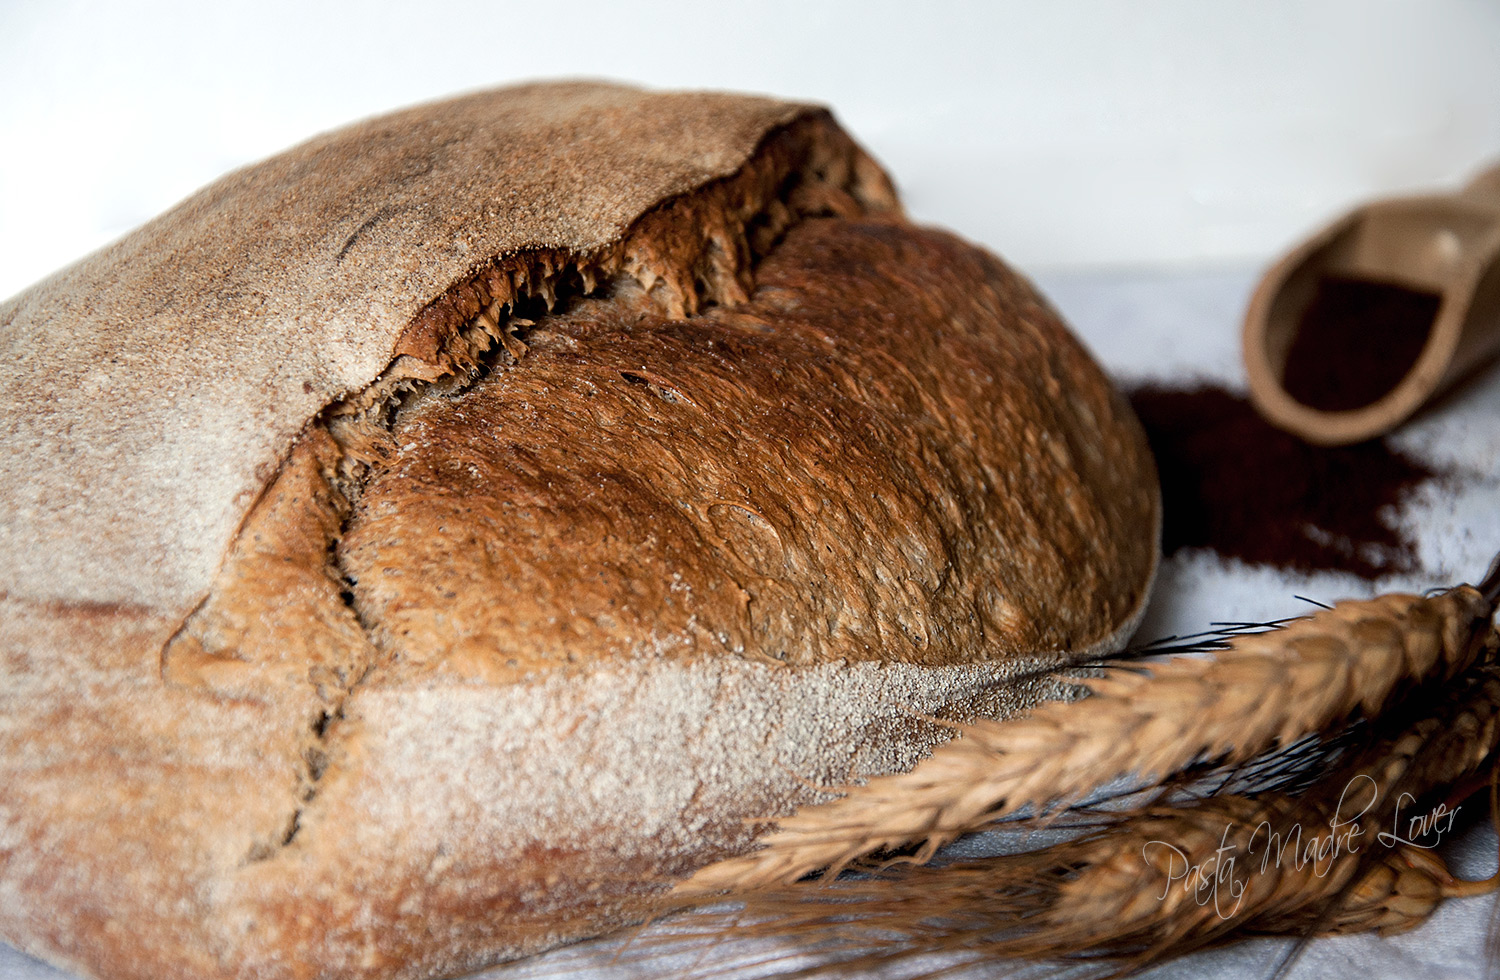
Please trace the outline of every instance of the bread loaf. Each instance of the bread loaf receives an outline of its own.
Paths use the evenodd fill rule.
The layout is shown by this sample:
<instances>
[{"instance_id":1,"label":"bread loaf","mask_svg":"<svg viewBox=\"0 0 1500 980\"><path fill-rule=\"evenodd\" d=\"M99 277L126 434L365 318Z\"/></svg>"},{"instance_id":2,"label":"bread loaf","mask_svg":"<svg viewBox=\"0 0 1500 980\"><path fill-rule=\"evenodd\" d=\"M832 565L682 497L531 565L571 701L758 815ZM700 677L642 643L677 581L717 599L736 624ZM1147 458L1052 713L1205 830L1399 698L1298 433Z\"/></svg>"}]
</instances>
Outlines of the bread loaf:
<instances>
[{"instance_id":1,"label":"bread loaf","mask_svg":"<svg viewBox=\"0 0 1500 980\"><path fill-rule=\"evenodd\" d=\"M1150 457L1131 411L1030 286L981 249L907 222L881 169L819 108L730 95L652 93L599 84L545 84L488 92L407 110L334 132L219 180L145 226L0 307L0 937L80 975L107 978L421 978L452 975L639 919L650 897L704 862L752 847L758 824L851 780L909 766L947 732L931 720L1013 712L1050 690L1045 669L1116 649L1138 618L1154 571L1159 504Z\"/></svg>"}]
</instances>

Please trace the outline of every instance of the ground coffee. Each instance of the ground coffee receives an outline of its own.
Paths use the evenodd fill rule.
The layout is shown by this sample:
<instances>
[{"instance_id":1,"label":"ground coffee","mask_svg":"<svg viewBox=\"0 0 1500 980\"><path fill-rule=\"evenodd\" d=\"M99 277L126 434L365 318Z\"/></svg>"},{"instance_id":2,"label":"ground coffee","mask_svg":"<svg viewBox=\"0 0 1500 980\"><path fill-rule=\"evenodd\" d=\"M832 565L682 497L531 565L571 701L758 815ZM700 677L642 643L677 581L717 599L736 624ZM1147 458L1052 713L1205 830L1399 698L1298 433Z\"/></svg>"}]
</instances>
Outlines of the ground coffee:
<instances>
[{"instance_id":1,"label":"ground coffee","mask_svg":"<svg viewBox=\"0 0 1500 980\"><path fill-rule=\"evenodd\" d=\"M1164 518L1163 547L1166 555L1185 547L1205 547L1244 561L1306 571L1342 570L1370 578L1416 567L1414 545L1390 519L1409 489L1435 475L1431 469L1392 450L1383 440L1335 448L1315 447L1266 423L1245 398L1218 387L1175 390L1146 385L1129 395L1156 455L1163 491Z\"/></svg>"},{"instance_id":2,"label":"ground coffee","mask_svg":"<svg viewBox=\"0 0 1500 980\"><path fill-rule=\"evenodd\" d=\"M1328 275L1320 280L1311 301L1302 315L1285 364L1282 389L1302 404L1324 411L1345 411L1367 407L1392 390L1413 367L1428 340L1442 297L1390 283Z\"/></svg>"}]
</instances>

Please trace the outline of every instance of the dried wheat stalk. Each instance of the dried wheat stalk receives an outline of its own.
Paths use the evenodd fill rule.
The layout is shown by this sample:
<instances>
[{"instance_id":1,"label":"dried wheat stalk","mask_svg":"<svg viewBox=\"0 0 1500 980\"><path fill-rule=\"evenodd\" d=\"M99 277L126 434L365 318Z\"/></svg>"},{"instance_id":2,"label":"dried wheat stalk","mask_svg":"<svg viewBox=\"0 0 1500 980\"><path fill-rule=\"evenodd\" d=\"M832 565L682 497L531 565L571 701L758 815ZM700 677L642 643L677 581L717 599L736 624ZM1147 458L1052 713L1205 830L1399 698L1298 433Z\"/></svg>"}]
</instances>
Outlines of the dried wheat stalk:
<instances>
[{"instance_id":1,"label":"dried wheat stalk","mask_svg":"<svg viewBox=\"0 0 1500 980\"><path fill-rule=\"evenodd\" d=\"M1424 920L1444 897L1475 892L1475 884L1454 880L1437 856L1409 842L1417 837L1401 817L1429 795L1489 766L1500 741L1500 669L1486 664L1469 672L1414 720L1407 712L1385 720L1372 742L1307 793L1218 796L1125 816L1103 832L1061 847L1046 857L1060 867L1074 868L1045 917L1053 933L1039 927L1031 938L1055 951L1069 929L1084 929L1094 947L1162 949L1202 945L1233 933L1349 932L1377 928L1390 933L1412 928ZM1229 887L1235 880L1246 886L1236 894ZM1170 878L1176 886L1166 891L1160 885ZM1196 881L1186 871L1200 868Z\"/></svg>"},{"instance_id":2,"label":"dried wheat stalk","mask_svg":"<svg viewBox=\"0 0 1500 980\"><path fill-rule=\"evenodd\" d=\"M834 959L811 972L841 972L938 952L973 958L1113 957L1113 963L1134 966L1250 933L1297 934L1409 929L1423 921L1443 898L1492 889L1495 883L1455 880L1437 856L1407 841L1382 835L1405 830L1397 815L1446 785L1493 768L1500 743L1500 666L1485 664L1471 669L1428 701L1393 712L1372 725L1365 745L1306 794L1221 795L1109 816L1100 829L1037 851L945 866L894 866L865 878L768 885L737 895L746 905L735 917L742 934L817 937Z\"/></svg>"},{"instance_id":3,"label":"dried wheat stalk","mask_svg":"<svg viewBox=\"0 0 1500 980\"><path fill-rule=\"evenodd\" d=\"M874 779L832 802L804 809L783 821L758 852L709 866L678 887L679 894L694 895L788 883L819 869L838 869L875 851L922 843L916 860L926 860L943 844L1017 810L1076 800L1091 790L1123 776L1163 779L1206 757L1232 764L1355 716L1376 716L1403 687L1452 677L1474 665L1489 635L1497 585L1494 573L1479 589L1465 585L1431 596L1393 595L1342 603L1270 632L1238 636L1215 658L1179 657L1148 665L1121 665L1083 683L1090 692L1084 703L1048 703L1024 719L970 724L909 773Z\"/></svg>"}]
</instances>

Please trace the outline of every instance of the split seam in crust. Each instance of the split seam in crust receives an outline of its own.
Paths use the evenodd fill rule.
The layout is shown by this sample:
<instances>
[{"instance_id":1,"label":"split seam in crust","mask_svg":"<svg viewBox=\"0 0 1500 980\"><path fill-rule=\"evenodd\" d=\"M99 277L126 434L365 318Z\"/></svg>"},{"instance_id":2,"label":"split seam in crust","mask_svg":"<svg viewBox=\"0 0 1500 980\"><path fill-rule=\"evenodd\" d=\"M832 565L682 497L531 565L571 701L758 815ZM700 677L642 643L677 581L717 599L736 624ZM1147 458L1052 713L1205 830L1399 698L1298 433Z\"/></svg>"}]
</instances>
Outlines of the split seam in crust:
<instances>
[{"instance_id":1,"label":"split seam in crust","mask_svg":"<svg viewBox=\"0 0 1500 980\"><path fill-rule=\"evenodd\" d=\"M341 522L329 539L325 570L338 577L340 599L375 655L317 715L305 721L314 738L302 753L296 803L277 844L256 843L246 863L269 859L295 842L330 770L339 764L335 744L353 696L387 657L376 624L366 621L338 547L357 508L360 487L378 460L360 459L371 443L388 438L400 413L426 397L457 396L496 369L514 368L525 356L527 338L541 320L580 298L605 294L620 281L631 281L673 316L691 315L707 305L734 305L747 295L755 264L794 226L811 217L899 211L888 189L871 182L852 143L825 146L816 139L822 121L807 118L771 132L740 171L659 203L639 217L619 241L599 255L564 258L554 250L538 249L495 258L433 302L407 326L388 366L372 384L328 406L309 422L298 442L320 427L338 444L337 476L328 481L327 491L340 500ZM696 206L710 210L713 219L699 223L692 249L682 254L652 255L653 222L671 222L674 210ZM470 312L460 326L448 328L424 366L401 349L408 334L442 310ZM162 678L168 682L168 655L219 592L213 588L186 617L161 650ZM289 452L249 509L225 554L231 553L292 456ZM733 200L736 187L763 191L756 201ZM839 176L830 184L825 169Z\"/></svg>"}]
</instances>

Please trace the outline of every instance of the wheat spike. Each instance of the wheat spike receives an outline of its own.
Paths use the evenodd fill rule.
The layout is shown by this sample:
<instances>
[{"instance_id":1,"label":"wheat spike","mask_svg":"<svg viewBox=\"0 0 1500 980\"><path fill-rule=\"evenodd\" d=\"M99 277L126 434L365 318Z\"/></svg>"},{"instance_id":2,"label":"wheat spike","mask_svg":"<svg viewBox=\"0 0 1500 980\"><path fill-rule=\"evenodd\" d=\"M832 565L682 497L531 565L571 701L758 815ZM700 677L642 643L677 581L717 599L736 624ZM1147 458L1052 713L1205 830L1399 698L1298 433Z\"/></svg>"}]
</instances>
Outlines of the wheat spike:
<instances>
[{"instance_id":1,"label":"wheat spike","mask_svg":"<svg viewBox=\"0 0 1500 980\"><path fill-rule=\"evenodd\" d=\"M1090 692L1083 702L1044 703L1025 719L969 724L909 773L876 778L832 802L807 808L781 821L759 852L706 867L677 888L684 895L786 883L823 868L838 869L875 851L922 842L918 860L926 860L941 845L1017 810L1075 800L1096 788L1123 776L1164 779L1205 757L1232 764L1359 714L1374 716L1404 687L1454 676L1473 665L1491 636L1492 586L1487 582L1484 593L1465 585L1428 597L1396 595L1344 602L1273 631L1238 636L1215 658L1175 657L1159 663L1122 665L1082 682Z\"/></svg>"},{"instance_id":2,"label":"wheat spike","mask_svg":"<svg viewBox=\"0 0 1500 980\"><path fill-rule=\"evenodd\" d=\"M1290 819L1316 820L1315 811L1234 797L1215 799L1184 813L1139 817L1092 838L1031 853L944 866L899 866L865 879L818 880L744 893L742 910L707 916L693 931L676 933L674 942L716 941L728 931L740 936L797 938L803 949L819 949L827 959L817 966L787 971L794 975L858 976L896 963L933 955L958 956L949 969L984 960L1056 960L1074 958L1112 964L1121 972L1248 935L1293 935L1407 931L1423 922L1445 898L1488 890L1491 884L1457 881L1437 856L1414 847L1383 848L1321 866L1270 863L1263 872L1257 859L1235 873L1235 894L1223 879L1217 906L1212 886L1218 848L1243 848L1251 830ZM1187 860L1205 869L1202 890L1183 879ZM921 977L927 972L919 962L912 971ZM1226 826L1239 834L1225 839ZM1264 851L1263 829L1256 844Z\"/></svg>"},{"instance_id":3,"label":"wheat spike","mask_svg":"<svg viewBox=\"0 0 1500 980\"><path fill-rule=\"evenodd\" d=\"M1083 868L1065 883L1030 941L1052 944L1068 927L1084 927L1094 945L1106 948L1136 945L1153 950L1199 946L1237 931L1266 933L1404 931L1423 921L1443 898L1492 888L1495 884L1456 881L1436 855L1399 838L1401 809L1489 764L1500 741L1500 669L1487 665L1475 669L1443 694L1444 702L1418 719L1389 718L1379 727L1390 729L1308 794L1210 797L1187 806L1152 810L1074 845L1063 845L1050 858L1060 867ZM1227 872L1245 886L1225 909L1226 880L1216 880L1225 854L1240 864ZM1202 869L1197 883L1185 873L1188 866ZM1177 887L1164 890L1159 884L1174 874ZM1217 901L1204 902L1205 887ZM1272 841L1289 846L1273 852ZM1145 899L1161 897L1157 908Z\"/></svg>"},{"instance_id":4,"label":"wheat spike","mask_svg":"<svg viewBox=\"0 0 1500 980\"><path fill-rule=\"evenodd\" d=\"M1130 816L1075 848L1062 847L1053 859L1061 864L1088 868L1066 883L1045 919L1052 925L1086 924L1099 942L1139 942L1155 950L1185 943L1198 946L1233 932L1294 933L1304 932L1403 931L1421 923L1443 898L1494 887L1455 880L1437 856L1400 838L1400 812L1415 810L1417 801L1486 767L1500 744L1500 668L1488 663L1471 670L1441 694L1437 707L1419 705L1380 720L1372 742L1308 793L1210 797L1184 806L1151 809L1140 817ZM1222 903L1205 906L1185 868L1203 868L1201 882L1212 882L1222 853L1239 861L1238 876L1246 885L1227 916ZM1142 904L1153 873L1159 883L1175 873L1182 883L1169 897L1173 907L1149 908ZM1288 847L1272 853L1272 841ZM1222 880L1208 887L1221 894ZM1246 857L1258 859L1246 872Z\"/></svg>"},{"instance_id":5,"label":"wheat spike","mask_svg":"<svg viewBox=\"0 0 1500 980\"><path fill-rule=\"evenodd\" d=\"M963 959L1084 957L1127 969L1243 935L1405 931L1424 921L1444 898L1494 889L1495 883L1458 881L1432 852L1381 834L1399 826L1393 815L1454 782L1492 768L1500 741L1500 667L1488 663L1369 725L1365 743L1312 790L1296 796L1278 792L1210 797L1107 816L1102 826L1072 840L1026 853L942 866L893 865L866 877L776 884L737 895L746 905L736 916L739 933L822 939L831 960L806 972L844 974L932 953L958 954Z\"/></svg>"}]
</instances>

